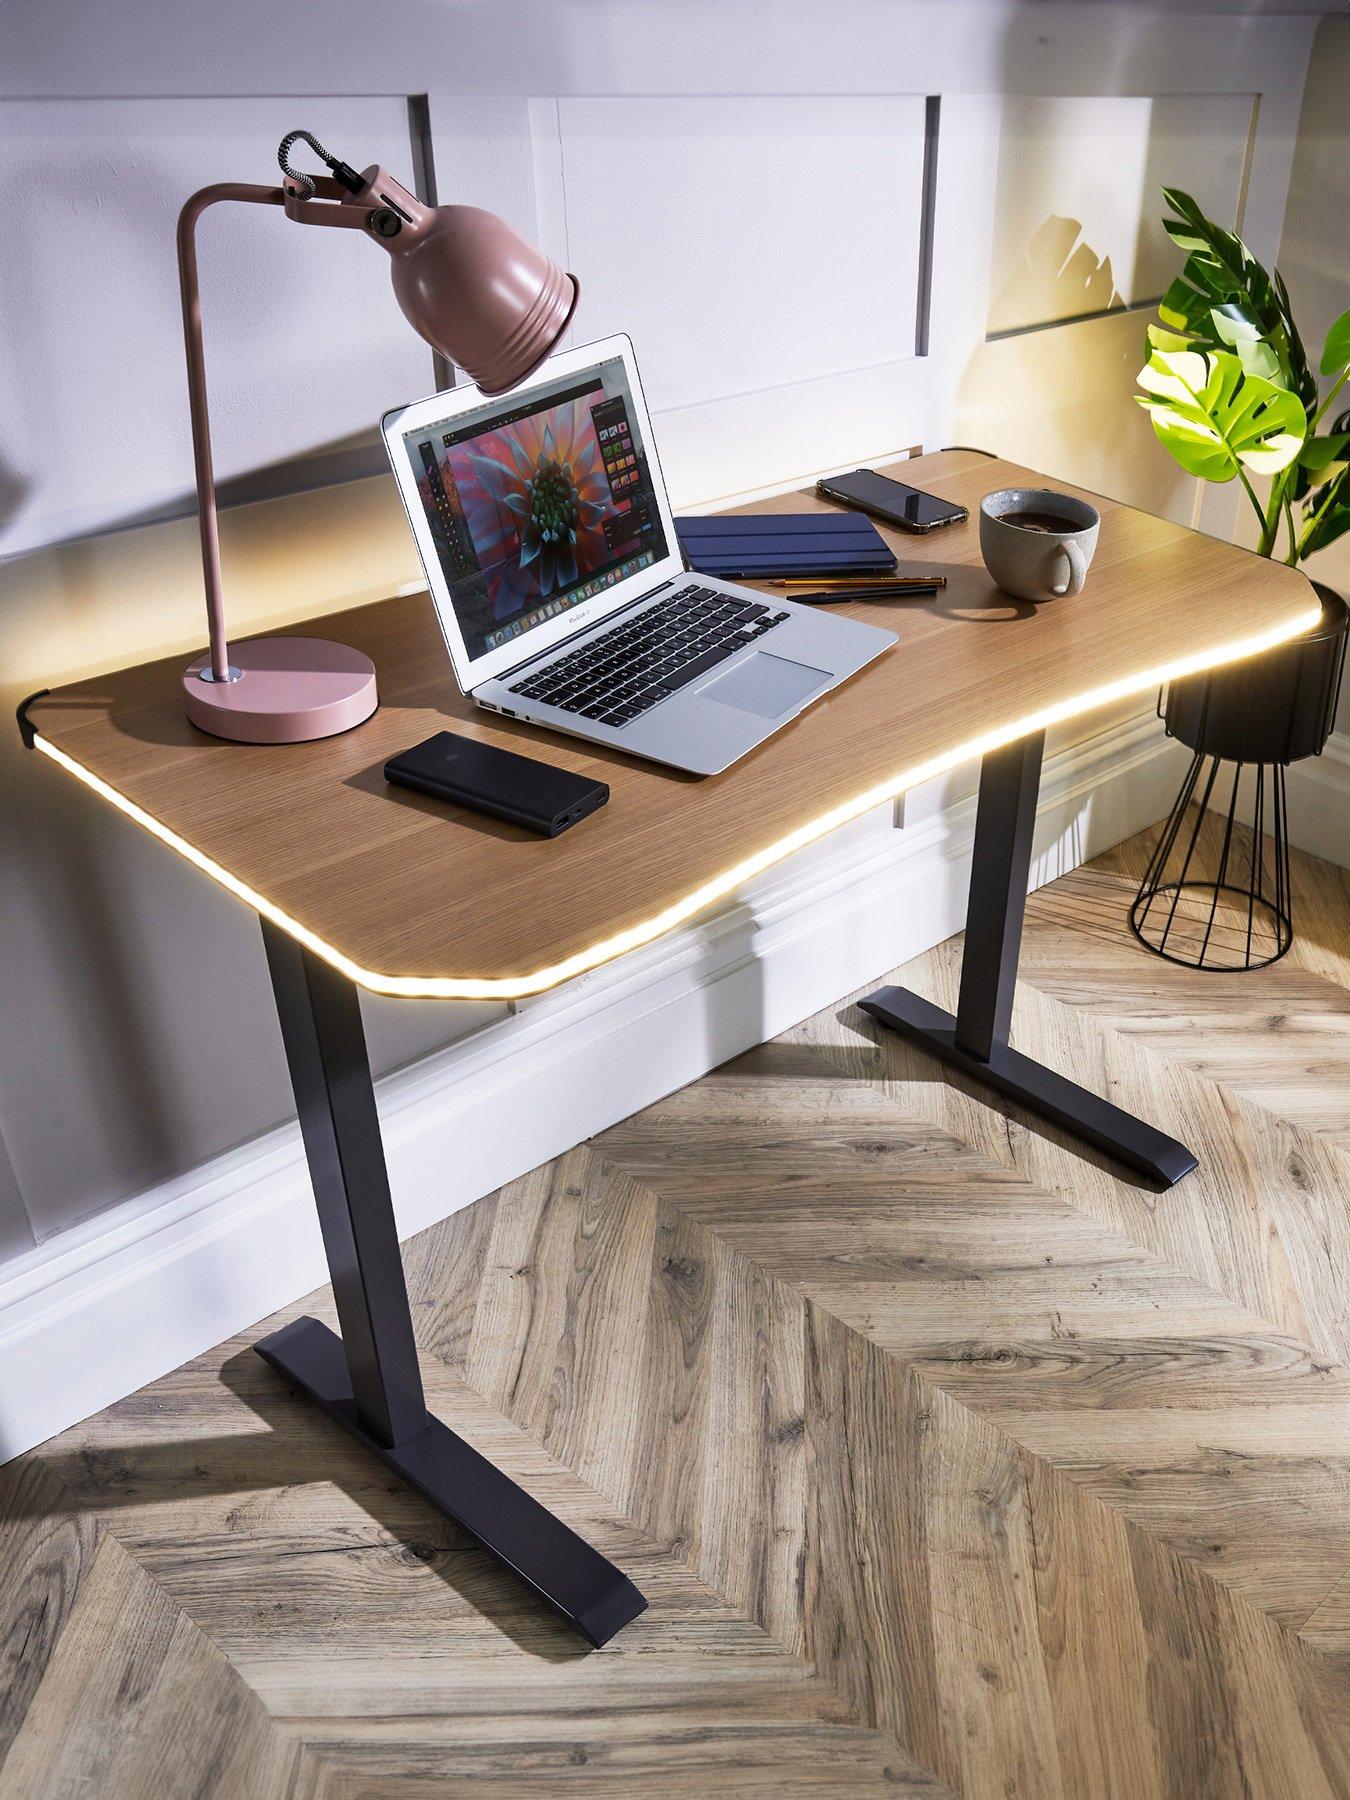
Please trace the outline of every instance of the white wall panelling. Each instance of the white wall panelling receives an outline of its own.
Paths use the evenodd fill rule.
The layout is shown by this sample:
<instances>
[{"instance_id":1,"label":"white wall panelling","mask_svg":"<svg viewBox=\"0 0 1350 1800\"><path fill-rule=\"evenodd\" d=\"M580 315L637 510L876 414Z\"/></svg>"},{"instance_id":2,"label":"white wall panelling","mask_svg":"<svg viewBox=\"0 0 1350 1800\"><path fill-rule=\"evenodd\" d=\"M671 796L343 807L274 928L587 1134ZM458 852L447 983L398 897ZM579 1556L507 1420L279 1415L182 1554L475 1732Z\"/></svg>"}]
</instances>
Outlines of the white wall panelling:
<instances>
[{"instance_id":1,"label":"white wall panelling","mask_svg":"<svg viewBox=\"0 0 1350 1800\"><path fill-rule=\"evenodd\" d=\"M554 135L562 155L566 253L577 268L590 270L585 330L606 333L642 319L649 402L660 411L911 359L914 353L925 106L920 96L805 96L790 101L756 96L559 100Z\"/></svg>"},{"instance_id":2,"label":"white wall panelling","mask_svg":"<svg viewBox=\"0 0 1350 1800\"><path fill-rule=\"evenodd\" d=\"M922 96L657 97L538 100L531 107L539 233L549 252L582 275L584 302L571 335L574 343L624 329L633 335L668 482L678 505L773 482L863 451L882 451L921 436L928 409L924 371L914 366L926 106Z\"/></svg>"},{"instance_id":3,"label":"white wall panelling","mask_svg":"<svg viewBox=\"0 0 1350 1800\"><path fill-rule=\"evenodd\" d=\"M6 256L26 279L0 283L0 458L20 487L0 522L0 553L103 529L185 504L193 485L173 232L178 210L190 191L219 180L277 184L276 145L286 130L304 124L332 149L406 171L410 160L406 100L269 99L28 101L0 107L0 149L16 193L41 193L41 203L9 208ZM271 210L229 204L208 210L197 229L215 465L221 479L317 449L373 423L392 398L414 397L431 387L431 353L409 332L392 301L386 258L354 234L300 228Z\"/></svg>"},{"instance_id":4,"label":"white wall panelling","mask_svg":"<svg viewBox=\"0 0 1350 1800\"><path fill-rule=\"evenodd\" d=\"M1288 771L1289 822L1291 841L1300 848L1344 867L1350 866L1350 735L1344 728L1345 703L1341 705L1342 727L1332 733L1321 756L1291 765Z\"/></svg>"},{"instance_id":5,"label":"white wall panelling","mask_svg":"<svg viewBox=\"0 0 1350 1800\"><path fill-rule=\"evenodd\" d=\"M902 84L916 92L1119 94L1269 92L1300 79L1316 20L1248 0L1096 0L866 0L775 0L772 5L725 0L613 0L600 10L592 0L459 0L452 6L385 0L379 34L371 33L369 0L317 0L296 12L278 11L272 0L234 0L232 6L189 11L160 0L131 0L117 8L90 8L85 0L8 0L0 33L0 95L62 94L398 93L539 95L888 93ZM1305 16L1316 0L1292 0L1286 11Z\"/></svg>"},{"instance_id":6,"label":"white wall panelling","mask_svg":"<svg viewBox=\"0 0 1350 1800\"><path fill-rule=\"evenodd\" d=\"M1253 119L1251 96L1202 94L1159 97L1012 97L1004 103L991 278L990 333L1015 330L1157 299L1175 272L1177 255L1161 226L1163 184L1191 192L1211 216L1232 227L1240 212Z\"/></svg>"}]
</instances>

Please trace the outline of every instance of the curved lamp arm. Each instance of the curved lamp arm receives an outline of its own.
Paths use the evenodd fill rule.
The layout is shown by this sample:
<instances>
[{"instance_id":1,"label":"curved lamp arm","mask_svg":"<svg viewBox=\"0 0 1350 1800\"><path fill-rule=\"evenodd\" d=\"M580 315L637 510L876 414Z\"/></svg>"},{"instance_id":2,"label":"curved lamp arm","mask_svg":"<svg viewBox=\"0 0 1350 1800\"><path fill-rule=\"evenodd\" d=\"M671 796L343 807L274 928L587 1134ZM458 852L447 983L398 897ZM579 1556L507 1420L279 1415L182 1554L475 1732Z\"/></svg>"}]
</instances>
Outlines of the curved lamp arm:
<instances>
[{"instance_id":1,"label":"curved lamp arm","mask_svg":"<svg viewBox=\"0 0 1350 1800\"><path fill-rule=\"evenodd\" d=\"M203 349L201 311L195 241L196 221L211 204L228 201L283 207L289 217L301 223L364 228L372 207L353 202L350 195L335 179L312 177L313 187L321 199L307 199L297 188L228 183L210 185L191 195L180 211L177 227L177 249L202 558L213 680L225 682L236 678L229 665L222 587L217 513Z\"/></svg>"}]
</instances>

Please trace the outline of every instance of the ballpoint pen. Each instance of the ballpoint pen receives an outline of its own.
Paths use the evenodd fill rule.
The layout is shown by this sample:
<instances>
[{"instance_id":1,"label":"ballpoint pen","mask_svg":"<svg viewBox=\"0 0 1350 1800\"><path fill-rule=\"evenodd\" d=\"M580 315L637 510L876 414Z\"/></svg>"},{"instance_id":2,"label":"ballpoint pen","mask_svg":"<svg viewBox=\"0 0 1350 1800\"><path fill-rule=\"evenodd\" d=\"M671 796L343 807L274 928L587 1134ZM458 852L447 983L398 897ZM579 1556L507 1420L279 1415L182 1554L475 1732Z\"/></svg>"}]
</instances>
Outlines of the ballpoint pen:
<instances>
[{"instance_id":1,"label":"ballpoint pen","mask_svg":"<svg viewBox=\"0 0 1350 1800\"><path fill-rule=\"evenodd\" d=\"M870 591L902 593L907 590L921 589L928 590L943 588L947 585L947 577L937 574L908 574L890 576L818 577L776 578L766 584L774 589L788 592L809 590L815 592L830 590L856 593L865 590Z\"/></svg>"},{"instance_id":2,"label":"ballpoint pen","mask_svg":"<svg viewBox=\"0 0 1350 1800\"><path fill-rule=\"evenodd\" d=\"M855 600L907 599L936 594L945 583L933 582L893 584L879 586L863 583L825 587L792 588L780 596L802 603L831 603L840 604Z\"/></svg>"}]
</instances>

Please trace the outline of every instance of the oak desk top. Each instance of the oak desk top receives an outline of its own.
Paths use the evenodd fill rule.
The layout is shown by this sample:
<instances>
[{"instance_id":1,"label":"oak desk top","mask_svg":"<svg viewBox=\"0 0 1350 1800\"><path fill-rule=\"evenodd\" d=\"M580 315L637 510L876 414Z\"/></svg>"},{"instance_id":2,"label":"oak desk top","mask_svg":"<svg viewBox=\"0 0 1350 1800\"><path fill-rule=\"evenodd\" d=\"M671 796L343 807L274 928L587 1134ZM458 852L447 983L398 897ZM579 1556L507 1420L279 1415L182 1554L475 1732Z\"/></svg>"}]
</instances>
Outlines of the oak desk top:
<instances>
[{"instance_id":1,"label":"oak desk top","mask_svg":"<svg viewBox=\"0 0 1350 1800\"><path fill-rule=\"evenodd\" d=\"M945 451L896 466L900 477L967 506L971 520L921 539L886 532L904 567L941 568L949 587L936 597L838 608L898 632L899 643L721 776L695 778L483 712L459 695L427 594L397 597L296 626L298 634L335 637L365 651L377 665L382 705L370 721L341 737L290 747L247 746L213 740L186 722L180 692L183 655L70 685L32 702L28 714L38 748L364 987L403 996L507 998L539 991L657 937L836 825L995 745L1187 672L1251 653L1311 627L1321 610L1305 576L1243 550L976 452ZM381 775L386 758L445 727L499 743L609 782L610 804L555 841L388 786ZM1098 551L1083 594L1034 607L1002 595L983 570L978 547L978 502L995 487L1051 484L1091 499L1103 516ZM810 493L785 495L745 511L829 510Z\"/></svg>"}]
</instances>

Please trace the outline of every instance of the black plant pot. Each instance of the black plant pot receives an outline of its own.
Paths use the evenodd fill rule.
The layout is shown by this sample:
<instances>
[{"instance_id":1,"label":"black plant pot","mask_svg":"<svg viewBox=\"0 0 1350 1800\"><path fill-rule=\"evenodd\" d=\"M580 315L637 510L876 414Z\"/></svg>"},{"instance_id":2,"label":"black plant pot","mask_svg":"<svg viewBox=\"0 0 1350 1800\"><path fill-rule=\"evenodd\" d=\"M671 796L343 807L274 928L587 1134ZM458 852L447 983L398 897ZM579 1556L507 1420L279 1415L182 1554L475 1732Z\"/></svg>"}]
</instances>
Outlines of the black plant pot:
<instances>
[{"instance_id":1,"label":"black plant pot","mask_svg":"<svg viewBox=\"0 0 1350 1800\"><path fill-rule=\"evenodd\" d=\"M1350 607L1336 591L1314 581L1323 609L1321 622L1307 633L1260 656L1169 684L1163 714L1169 734L1200 754L1240 764L1286 764L1321 753L1334 723L1350 619Z\"/></svg>"},{"instance_id":2,"label":"black plant pot","mask_svg":"<svg viewBox=\"0 0 1350 1800\"><path fill-rule=\"evenodd\" d=\"M1330 588L1313 583L1322 604L1322 620L1306 634L1257 657L1170 684L1163 710L1168 732L1192 749L1192 761L1130 910L1130 927L1141 943L1164 958L1197 969L1233 971L1263 967L1283 956L1294 941L1285 770L1289 763L1321 753L1334 723L1350 624L1350 606ZM1248 817L1239 820L1245 797ZM1208 830L1210 854L1202 847Z\"/></svg>"}]
</instances>

